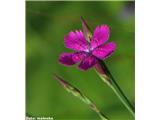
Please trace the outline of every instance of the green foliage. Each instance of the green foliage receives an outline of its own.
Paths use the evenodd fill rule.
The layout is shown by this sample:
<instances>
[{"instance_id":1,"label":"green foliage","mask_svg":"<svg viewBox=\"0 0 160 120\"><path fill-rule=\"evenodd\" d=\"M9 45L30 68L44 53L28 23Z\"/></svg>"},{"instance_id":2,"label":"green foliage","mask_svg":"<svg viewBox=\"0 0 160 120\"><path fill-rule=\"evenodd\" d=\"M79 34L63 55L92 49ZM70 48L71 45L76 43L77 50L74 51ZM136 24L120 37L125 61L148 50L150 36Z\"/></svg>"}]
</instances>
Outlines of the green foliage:
<instances>
[{"instance_id":1,"label":"green foliage","mask_svg":"<svg viewBox=\"0 0 160 120\"><path fill-rule=\"evenodd\" d=\"M71 80L68 82L76 86L86 95L90 97L105 114L109 115L108 117L112 120L131 120L133 119L126 109L117 98L113 91L103 83L93 69L85 72L76 69L76 65L69 68L58 63L59 54L65 51L71 52L72 51L65 48L63 44L63 39L66 34L72 30L78 29L82 29L80 18L82 15L87 21L92 30L99 24L109 24L111 31L110 40L114 40L117 45L117 50L112 56L105 61L117 82L128 97L130 101L134 102L134 88L135 84L134 71L134 51L135 45L134 41L135 37L135 30L134 12L127 8L126 6L132 7L133 2L88 2L43 2L26 2L26 112L34 116L53 116L57 120L61 119L66 120L66 119L73 120L78 118L87 120L92 119L99 119L96 114L80 101L66 93L53 79L53 72L65 76L65 80Z\"/></svg>"}]
</instances>

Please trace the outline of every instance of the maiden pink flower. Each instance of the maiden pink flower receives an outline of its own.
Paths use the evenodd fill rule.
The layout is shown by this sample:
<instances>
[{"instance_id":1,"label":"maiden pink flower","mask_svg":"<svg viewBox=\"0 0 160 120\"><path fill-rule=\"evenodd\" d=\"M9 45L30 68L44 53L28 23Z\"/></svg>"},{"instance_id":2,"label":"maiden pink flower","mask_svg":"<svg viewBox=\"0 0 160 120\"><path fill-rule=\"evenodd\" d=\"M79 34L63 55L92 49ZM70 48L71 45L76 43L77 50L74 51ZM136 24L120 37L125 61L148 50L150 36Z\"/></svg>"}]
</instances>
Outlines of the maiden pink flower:
<instances>
[{"instance_id":1,"label":"maiden pink flower","mask_svg":"<svg viewBox=\"0 0 160 120\"><path fill-rule=\"evenodd\" d=\"M88 41L87 41L82 31L72 31L67 35L64 38L64 43L65 47L76 51L73 53L63 53L60 55L59 62L62 64L69 66L73 65L79 62L80 62L78 68L82 70L87 70L92 67L99 62L97 61L99 60L103 60L107 58L114 52L116 48L116 44L113 42L106 43L109 37L109 27L106 25L99 25L101 26L97 26L89 43Z\"/></svg>"}]
</instances>

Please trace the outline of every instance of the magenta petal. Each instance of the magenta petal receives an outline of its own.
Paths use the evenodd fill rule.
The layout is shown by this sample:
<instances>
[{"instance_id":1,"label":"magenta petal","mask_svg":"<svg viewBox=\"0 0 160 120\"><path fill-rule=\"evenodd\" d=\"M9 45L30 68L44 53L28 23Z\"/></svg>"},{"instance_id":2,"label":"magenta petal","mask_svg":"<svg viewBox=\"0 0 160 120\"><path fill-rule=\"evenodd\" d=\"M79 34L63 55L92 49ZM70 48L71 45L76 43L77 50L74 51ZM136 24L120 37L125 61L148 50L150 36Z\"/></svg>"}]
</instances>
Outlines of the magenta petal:
<instances>
[{"instance_id":1,"label":"magenta petal","mask_svg":"<svg viewBox=\"0 0 160 120\"><path fill-rule=\"evenodd\" d=\"M62 64L69 66L74 64L78 62L86 56L85 53L79 52L75 53L62 53L59 58L59 62Z\"/></svg>"},{"instance_id":2,"label":"magenta petal","mask_svg":"<svg viewBox=\"0 0 160 120\"><path fill-rule=\"evenodd\" d=\"M100 59L104 59L108 57L114 52L116 48L116 44L114 42L110 42L108 43L98 47L93 50L92 54Z\"/></svg>"},{"instance_id":3,"label":"magenta petal","mask_svg":"<svg viewBox=\"0 0 160 120\"><path fill-rule=\"evenodd\" d=\"M64 43L67 48L72 49L78 51L88 51L88 46L87 41L86 41L82 31L74 31L76 32L71 32L67 35L66 35L64 39Z\"/></svg>"},{"instance_id":4,"label":"magenta petal","mask_svg":"<svg viewBox=\"0 0 160 120\"><path fill-rule=\"evenodd\" d=\"M92 55L89 56L83 59L78 67L79 69L83 70L87 70L95 65L98 61L99 60L95 59L97 58Z\"/></svg>"},{"instance_id":5,"label":"magenta petal","mask_svg":"<svg viewBox=\"0 0 160 120\"><path fill-rule=\"evenodd\" d=\"M97 26L94 32L93 36L91 40L91 45L92 49L93 49L104 43L104 42L108 40L110 32L109 34L109 27L106 25L100 25L102 26Z\"/></svg>"}]
</instances>

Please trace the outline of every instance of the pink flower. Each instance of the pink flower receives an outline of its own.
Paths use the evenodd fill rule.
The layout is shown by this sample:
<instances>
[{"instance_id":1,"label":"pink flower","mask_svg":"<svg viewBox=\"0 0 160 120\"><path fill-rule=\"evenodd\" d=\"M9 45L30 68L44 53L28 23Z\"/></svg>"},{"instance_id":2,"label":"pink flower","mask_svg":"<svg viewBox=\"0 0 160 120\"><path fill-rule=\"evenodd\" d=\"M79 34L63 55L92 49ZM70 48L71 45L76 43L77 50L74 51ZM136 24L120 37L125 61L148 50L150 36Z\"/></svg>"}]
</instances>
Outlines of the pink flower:
<instances>
[{"instance_id":1,"label":"pink flower","mask_svg":"<svg viewBox=\"0 0 160 120\"><path fill-rule=\"evenodd\" d=\"M97 26L91 39L90 42L87 41L82 31L72 31L67 35L64 38L64 43L65 47L76 51L73 53L62 53L59 58L59 62L62 64L69 66L70 66L79 62L80 62L78 68L82 70L87 70L97 64L99 59L102 60L106 59L107 58L114 52L116 48L116 44L113 42L104 43L108 40L109 36L109 27L106 25L99 25L101 26Z\"/></svg>"}]
</instances>

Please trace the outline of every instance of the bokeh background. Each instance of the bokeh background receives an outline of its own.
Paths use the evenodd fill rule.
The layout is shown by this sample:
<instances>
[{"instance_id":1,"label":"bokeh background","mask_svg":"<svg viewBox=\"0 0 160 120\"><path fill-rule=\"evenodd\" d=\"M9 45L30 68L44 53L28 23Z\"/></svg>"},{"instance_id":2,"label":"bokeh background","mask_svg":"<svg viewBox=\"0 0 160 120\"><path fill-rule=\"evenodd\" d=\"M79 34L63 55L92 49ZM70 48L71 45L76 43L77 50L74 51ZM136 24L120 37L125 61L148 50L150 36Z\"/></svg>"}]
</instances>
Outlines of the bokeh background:
<instances>
[{"instance_id":1,"label":"bokeh background","mask_svg":"<svg viewBox=\"0 0 160 120\"><path fill-rule=\"evenodd\" d=\"M48 2L39 2L27 1L26 4L26 114L34 116L48 116L53 117L57 120L98 120L99 116L94 112L85 104L81 101L64 90L53 78L53 73L56 73L81 90L86 95L95 102L100 109L112 120L132 120L134 119L122 104L110 88L105 84L102 81L93 69L84 72L77 69L75 64L73 67L66 67L58 63L58 56L63 52L71 52L72 50L65 48L63 42L64 36L72 30L78 29L82 29L80 20L80 16L83 16L87 21L92 30L98 25L103 24L109 24L111 31L110 40L116 41L117 49L113 55L105 61L116 80L130 100L134 105L135 99L135 67L135 25L134 6L134 2L115 1L99 2Z\"/></svg>"}]
</instances>

